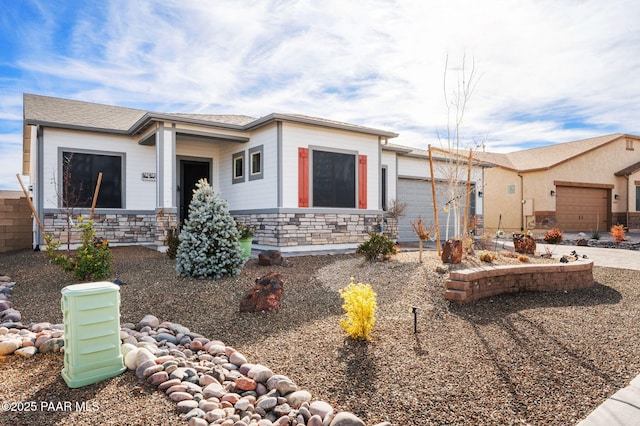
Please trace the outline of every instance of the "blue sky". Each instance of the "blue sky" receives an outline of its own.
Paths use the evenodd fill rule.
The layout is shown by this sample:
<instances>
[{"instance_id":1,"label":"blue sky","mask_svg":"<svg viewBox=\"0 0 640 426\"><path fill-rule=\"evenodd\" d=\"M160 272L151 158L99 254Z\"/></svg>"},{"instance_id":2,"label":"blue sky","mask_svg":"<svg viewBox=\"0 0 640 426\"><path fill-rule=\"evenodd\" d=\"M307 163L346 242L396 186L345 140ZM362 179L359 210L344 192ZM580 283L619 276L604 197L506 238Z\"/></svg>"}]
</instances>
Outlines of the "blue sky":
<instances>
[{"instance_id":1,"label":"blue sky","mask_svg":"<svg viewBox=\"0 0 640 426\"><path fill-rule=\"evenodd\" d=\"M473 62L479 78L466 110L460 133L466 146L484 144L487 150L504 152L618 132L640 134L640 32L637 25L640 2L629 0L541 0L497 1L353 0L295 1L283 0L147 1L112 0L90 1L28 0L0 0L0 189L19 189L15 174L21 172L22 116L22 93L31 93L166 112L242 114L259 117L275 112L305 114L389 130L401 134L394 142L419 148L442 145L447 124L445 88L451 99L465 56L467 72ZM448 57L447 85L443 76Z\"/></svg>"}]
</instances>

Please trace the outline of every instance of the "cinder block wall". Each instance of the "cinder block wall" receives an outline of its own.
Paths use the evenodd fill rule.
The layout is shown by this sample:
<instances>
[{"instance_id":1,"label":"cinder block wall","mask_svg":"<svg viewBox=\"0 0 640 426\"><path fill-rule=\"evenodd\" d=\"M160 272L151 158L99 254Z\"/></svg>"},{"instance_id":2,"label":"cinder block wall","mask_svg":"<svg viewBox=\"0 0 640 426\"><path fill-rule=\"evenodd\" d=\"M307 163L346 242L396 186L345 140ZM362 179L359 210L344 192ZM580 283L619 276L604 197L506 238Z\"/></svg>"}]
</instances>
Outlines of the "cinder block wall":
<instances>
[{"instance_id":1,"label":"cinder block wall","mask_svg":"<svg viewBox=\"0 0 640 426\"><path fill-rule=\"evenodd\" d=\"M21 191L8 191L2 190L0 193L0 253L22 249L31 248L33 235L32 232L32 214L28 203L24 195Z\"/></svg>"}]
</instances>

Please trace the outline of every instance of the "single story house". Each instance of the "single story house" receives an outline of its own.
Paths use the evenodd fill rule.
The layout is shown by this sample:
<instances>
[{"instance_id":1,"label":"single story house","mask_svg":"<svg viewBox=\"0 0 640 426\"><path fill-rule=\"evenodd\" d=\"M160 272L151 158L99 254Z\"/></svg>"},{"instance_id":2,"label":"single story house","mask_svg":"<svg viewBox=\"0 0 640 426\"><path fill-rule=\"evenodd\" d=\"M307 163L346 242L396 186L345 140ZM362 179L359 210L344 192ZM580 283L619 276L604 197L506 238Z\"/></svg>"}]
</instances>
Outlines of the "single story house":
<instances>
[{"instance_id":1,"label":"single story house","mask_svg":"<svg viewBox=\"0 0 640 426\"><path fill-rule=\"evenodd\" d=\"M256 225L258 229L254 242L256 248L275 248L286 251L347 247L355 247L365 240L368 231L381 227L383 219L382 178L392 180L394 176L382 176L382 146L399 135L393 132L302 115L274 113L261 118L236 115L170 114L29 94L24 94L23 174L29 175L34 206L47 234L63 240L69 209L76 215L89 212L99 172L103 173L94 216L97 232L115 244L145 244L164 247L166 232L186 217L195 183L204 176L229 204L232 215L238 220ZM43 233L34 226L34 245L43 244Z\"/></svg>"},{"instance_id":2,"label":"single story house","mask_svg":"<svg viewBox=\"0 0 640 426\"><path fill-rule=\"evenodd\" d=\"M485 169L484 180L484 222L485 230L494 232L498 230L511 231L558 228L563 231L593 233L607 233L612 225L622 224L633 230L640 230L640 137L627 134L613 134L503 154L480 152L473 154L477 160L494 164L495 167Z\"/></svg>"}]
</instances>

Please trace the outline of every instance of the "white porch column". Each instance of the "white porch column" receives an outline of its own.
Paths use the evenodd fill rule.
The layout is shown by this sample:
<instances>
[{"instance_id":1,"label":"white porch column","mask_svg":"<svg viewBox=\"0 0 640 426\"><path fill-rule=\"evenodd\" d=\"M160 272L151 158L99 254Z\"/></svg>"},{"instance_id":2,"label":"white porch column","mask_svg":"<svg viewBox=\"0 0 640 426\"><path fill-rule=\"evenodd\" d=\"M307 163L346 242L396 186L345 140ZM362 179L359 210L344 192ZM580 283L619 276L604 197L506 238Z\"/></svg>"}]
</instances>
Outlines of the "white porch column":
<instances>
[{"instance_id":1,"label":"white porch column","mask_svg":"<svg viewBox=\"0 0 640 426\"><path fill-rule=\"evenodd\" d=\"M167 122L160 125L156 135L156 168L157 172L156 191L156 200L157 208L172 209L177 209L176 200L176 135L174 127L167 127Z\"/></svg>"}]
</instances>

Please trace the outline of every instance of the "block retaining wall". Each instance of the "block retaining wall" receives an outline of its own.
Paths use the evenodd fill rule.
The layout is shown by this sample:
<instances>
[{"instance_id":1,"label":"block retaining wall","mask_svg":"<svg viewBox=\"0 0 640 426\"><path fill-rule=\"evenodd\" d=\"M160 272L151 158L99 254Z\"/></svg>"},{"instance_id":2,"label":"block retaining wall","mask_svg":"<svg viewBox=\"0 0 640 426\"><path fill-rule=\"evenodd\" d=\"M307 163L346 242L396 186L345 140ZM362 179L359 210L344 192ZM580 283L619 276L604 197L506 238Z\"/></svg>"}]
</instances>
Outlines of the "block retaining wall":
<instances>
[{"instance_id":1,"label":"block retaining wall","mask_svg":"<svg viewBox=\"0 0 640 426\"><path fill-rule=\"evenodd\" d=\"M584 261L580 260L572 263L511 265L500 265L492 267L468 269L450 272L449 280L445 284L445 298L458 303L465 303L505 293L515 293L525 291L567 291L592 287L594 283L592 270L594 261Z\"/></svg>"}]
</instances>

